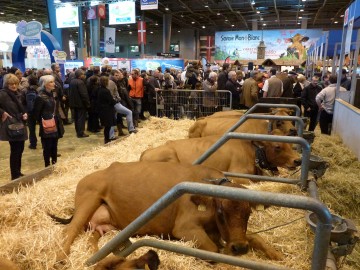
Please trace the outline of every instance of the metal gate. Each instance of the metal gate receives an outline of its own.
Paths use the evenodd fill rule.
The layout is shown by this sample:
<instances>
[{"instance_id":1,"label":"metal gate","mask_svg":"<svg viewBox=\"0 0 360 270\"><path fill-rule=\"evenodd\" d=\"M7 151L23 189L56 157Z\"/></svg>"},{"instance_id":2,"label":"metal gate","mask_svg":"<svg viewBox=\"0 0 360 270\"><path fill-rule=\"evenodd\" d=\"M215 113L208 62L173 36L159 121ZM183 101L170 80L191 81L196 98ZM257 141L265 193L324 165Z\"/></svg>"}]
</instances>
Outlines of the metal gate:
<instances>
[{"instance_id":1,"label":"metal gate","mask_svg":"<svg viewBox=\"0 0 360 270\"><path fill-rule=\"evenodd\" d=\"M192 119L206 116L218 111L231 110L232 98L231 92L227 90L218 90L215 92L206 92L202 90L176 89L171 90L164 90L156 93L156 111L158 117L166 117L177 120L184 118Z\"/></svg>"}]
</instances>

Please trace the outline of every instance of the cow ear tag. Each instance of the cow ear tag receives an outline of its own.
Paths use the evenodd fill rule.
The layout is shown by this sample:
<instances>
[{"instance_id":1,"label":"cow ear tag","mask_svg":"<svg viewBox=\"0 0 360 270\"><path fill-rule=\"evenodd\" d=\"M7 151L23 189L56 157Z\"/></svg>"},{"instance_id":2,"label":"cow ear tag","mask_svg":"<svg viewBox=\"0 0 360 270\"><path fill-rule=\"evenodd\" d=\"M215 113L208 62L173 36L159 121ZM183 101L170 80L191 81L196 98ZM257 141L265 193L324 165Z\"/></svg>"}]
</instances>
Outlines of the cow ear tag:
<instances>
[{"instance_id":1,"label":"cow ear tag","mask_svg":"<svg viewBox=\"0 0 360 270\"><path fill-rule=\"evenodd\" d=\"M150 270L149 266L147 265L149 264L145 264L144 270Z\"/></svg>"},{"instance_id":2,"label":"cow ear tag","mask_svg":"<svg viewBox=\"0 0 360 270\"><path fill-rule=\"evenodd\" d=\"M205 212L207 209L205 204L199 204L198 207L198 211Z\"/></svg>"}]
</instances>

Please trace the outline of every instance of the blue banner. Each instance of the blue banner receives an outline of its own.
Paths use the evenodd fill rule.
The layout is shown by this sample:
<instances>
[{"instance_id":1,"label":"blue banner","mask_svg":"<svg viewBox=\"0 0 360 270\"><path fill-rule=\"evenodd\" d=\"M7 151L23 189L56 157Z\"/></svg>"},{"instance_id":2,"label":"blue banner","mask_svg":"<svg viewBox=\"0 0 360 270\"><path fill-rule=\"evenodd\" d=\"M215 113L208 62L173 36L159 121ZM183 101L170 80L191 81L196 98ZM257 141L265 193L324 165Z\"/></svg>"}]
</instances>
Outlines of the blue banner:
<instances>
[{"instance_id":1,"label":"blue banner","mask_svg":"<svg viewBox=\"0 0 360 270\"><path fill-rule=\"evenodd\" d=\"M131 62L131 69L137 68L141 70L156 70L160 65L163 71L167 68L174 68L178 70L183 70L184 66L184 60L182 59L132 59Z\"/></svg>"}]
</instances>

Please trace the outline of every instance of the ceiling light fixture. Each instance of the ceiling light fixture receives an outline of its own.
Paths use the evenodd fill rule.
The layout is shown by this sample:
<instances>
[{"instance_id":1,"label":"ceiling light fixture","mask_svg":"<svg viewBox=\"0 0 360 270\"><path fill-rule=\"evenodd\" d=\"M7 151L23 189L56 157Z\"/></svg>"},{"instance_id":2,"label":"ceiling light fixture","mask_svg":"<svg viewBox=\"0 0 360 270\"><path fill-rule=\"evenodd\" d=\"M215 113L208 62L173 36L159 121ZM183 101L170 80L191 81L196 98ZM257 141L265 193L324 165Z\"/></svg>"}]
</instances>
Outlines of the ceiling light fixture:
<instances>
[{"instance_id":1,"label":"ceiling light fixture","mask_svg":"<svg viewBox=\"0 0 360 270\"><path fill-rule=\"evenodd\" d=\"M169 11L169 8L167 7L164 8L166 9L164 10Z\"/></svg>"},{"instance_id":2,"label":"ceiling light fixture","mask_svg":"<svg viewBox=\"0 0 360 270\"><path fill-rule=\"evenodd\" d=\"M260 11L256 11L257 14L260 14Z\"/></svg>"},{"instance_id":3,"label":"ceiling light fixture","mask_svg":"<svg viewBox=\"0 0 360 270\"><path fill-rule=\"evenodd\" d=\"M6 14L4 12L0 12L1 16L2 15Z\"/></svg>"},{"instance_id":4,"label":"ceiling light fixture","mask_svg":"<svg viewBox=\"0 0 360 270\"><path fill-rule=\"evenodd\" d=\"M302 23L298 22L297 24L300 25Z\"/></svg>"},{"instance_id":5,"label":"ceiling light fixture","mask_svg":"<svg viewBox=\"0 0 360 270\"><path fill-rule=\"evenodd\" d=\"M29 12L33 11L31 10L33 9L28 9Z\"/></svg>"},{"instance_id":6,"label":"ceiling light fixture","mask_svg":"<svg viewBox=\"0 0 360 270\"><path fill-rule=\"evenodd\" d=\"M195 24L195 22L193 21L190 23Z\"/></svg>"},{"instance_id":7,"label":"ceiling light fixture","mask_svg":"<svg viewBox=\"0 0 360 270\"><path fill-rule=\"evenodd\" d=\"M203 29L207 28L205 27L207 26L202 26Z\"/></svg>"},{"instance_id":8,"label":"ceiling light fixture","mask_svg":"<svg viewBox=\"0 0 360 270\"><path fill-rule=\"evenodd\" d=\"M339 23L337 22L339 21L334 21L335 24Z\"/></svg>"},{"instance_id":9,"label":"ceiling light fixture","mask_svg":"<svg viewBox=\"0 0 360 270\"><path fill-rule=\"evenodd\" d=\"M234 27L236 25L232 24L231 27Z\"/></svg>"},{"instance_id":10,"label":"ceiling light fixture","mask_svg":"<svg viewBox=\"0 0 360 270\"><path fill-rule=\"evenodd\" d=\"M182 31L178 30L178 34L179 33Z\"/></svg>"},{"instance_id":11,"label":"ceiling light fixture","mask_svg":"<svg viewBox=\"0 0 360 270\"><path fill-rule=\"evenodd\" d=\"M150 34L153 34L153 31L151 31Z\"/></svg>"},{"instance_id":12,"label":"ceiling light fixture","mask_svg":"<svg viewBox=\"0 0 360 270\"><path fill-rule=\"evenodd\" d=\"M261 16L260 20L263 21L263 18Z\"/></svg>"},{"instance_id":13,"label":"ceiling light fixture","mask_svg":"<svg viewBox=\"0 0 360 270\"><path fill-rule=\"evenodd\" d=\"M158 23L155 23L156 26L158 26Z\"/></svg>"},{"instance_id":14,"label":"ceiling light fixture","mask_svg":"<svg viewBox=\"0 0 360 270\"><path fill-rule=\"evenodd\" d=\"M304 9L300 9L300 12L304 12Z\"/></svg>"},{"instance_id":15,"label":"ceiling light fixture","mask_svg":"<svg viewBox=\"0 0 360 270\"><path fill-rule=\"evenodd\" d=\"M207 8L210 6L206 5L203 7Z\"/></svg>"},{"instance_id":16,"label":"ceiling light fixture","mask_svg":"<svg viewBox=\"0 0 360 270\"><path fill-rule=\"evenodd\" d=\"M263 26L266 26L268 24L264 23Z\"/></svg>"},{"instance_id":17,"label":"ceiling light fixture","mask_svg":"<svg viewBox=\"0 0 360 270\"><path fill-rule=\"evenodd\" d=\"M300 16L299 15L299 19L302 19L304 17Z\"/></svg>"},{"instance_id":18,"label":"ceiling light fixture","mask_svg":"<svg viewBox=\"0 0 360 270\"><path fill-rule=\"evenodd\" d=\"M217 13L217 16L220 16L221 14L222 13Z\"/></svg>"},{"instance_id":19,"label":"ceiling light fixture","mask_svg":"<svg viewBox=\"0 0 360 270\"><path fill-rule=\"evenodd\" d=\"M344 17L343 13L341 16L340 14L340 17ZM2 12L1 14L3 14Z\"/></svg>"},{"instance_id":20,"label":"ceiling light fixture","mask_svg":"<svg viewBox=\"0 0 360 270\"><path fill-rule=\"evenodd\" d=\"M255 5L255 1L253 1L252 0L251 5Z\"/></svg>"},{"instance_id":21,"label":"ceiling light fixture","mask_svg":"<svg viewBox=\"0 0 360 270\"><path fill-rule=\"evenodd\" d=\"M129 34L131 35L132 33L130 30Z\"/></svg>"}]
</instances>

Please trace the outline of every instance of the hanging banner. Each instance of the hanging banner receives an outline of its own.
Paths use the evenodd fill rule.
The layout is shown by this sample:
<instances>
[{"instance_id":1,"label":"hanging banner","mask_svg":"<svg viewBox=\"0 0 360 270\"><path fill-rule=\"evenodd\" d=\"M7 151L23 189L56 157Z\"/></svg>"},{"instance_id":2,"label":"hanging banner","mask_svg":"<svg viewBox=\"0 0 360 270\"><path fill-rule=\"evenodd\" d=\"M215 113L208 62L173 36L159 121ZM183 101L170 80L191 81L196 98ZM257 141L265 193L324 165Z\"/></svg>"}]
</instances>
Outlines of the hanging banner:
<instances>
[{"instance_id":1,"label":"hanging banner","mask_svg":"<svg viewBox=\"0 0 360 270\"><path fill-rule=\"evenodd\" d=\"M141 5L141 10L145 10L158 9L158 0L142 0L140 1Z\"/></svg>"},{"instance_id":2,"label":"hanging banner","mask_svg":"<svg viewBox=\"0 0 360 270\"><path fill-rule=\"evenodd\" d=\"M285 29L283 30L249 31L238 31L216 32L215 35L215 60L222 60L229 57L233 60L257 60L257 48L261 41L264 41L266 47L265 54L265 59L279 59L287 61L295 61L302 62L306 60L307 50L312 44L316 44L317 40L322 36L322 29Z\"/></svg>"},{"instance_id":3,"label":"hanging banner","mask_svg":"<svg viewBox=\"0 0 360 270\"><path fill-rule=\"evenodd\" d=\"M105 19L106 17L106 12L105 5L98 5L98 15L100 19Z\"/></svg>"},{"instance_id":4,"label":"hanging banner","mask_svg":"<svg viewBox=\"0 0 360 270\"><path fill-rule=\"evenodd\" d=\"M86 16L88 20L96 19L97 18L96 7L89 7L88 11L87 9L86 12Z\"/></svg>"},{"instance_id":5,"label":"hanging banner","mask_svg":"<svg viewBox=\"0 0 360 270\"><path fill-rule=\"evenodd\" d=\"M16 32L19 33L19 38L21 43L23 47L32 46L37 46L41 45L41 37L42 25L40 22L34 21L28 23L25 21L21 21L16 24Z\"/></svg>"},{"instance_id":6,"label":"hanging banner","mask_svg":"<svg viewBox=\"0 0 360 270\"><path fill-rule=\"evenodd\" d=\"M207 36L206 39L206 57L209 62L211 58L212 49L214 46L215 41L215 37L213 36Z\"/></svg>"},{"instance_id":7,"label":"hanging banner","mask_svg":"<svg viewBox=\"0 0 360 270\"><path fill-rule=\"evenodd\" d=\"M113 28L105 27L105 53L115 53L115 30L117 29Z\"/></svg>"},{"instance_id":8,"label":"hanging banner","mask_svg":"<svg viewBox=\"0 0 360 270\"><path fill-rule=\"evenodd\" d=\"M353 16L350 20L349 18L347 29L345 43L345 51L344 49L345 54L350 54L351 43L352 39L353 26L354 22L354 18Z\"/></svg>"},{"instance_id":9,"label":"hanging banner","mask_svg":"<svg viewBox=\"0 0 360 270\"><path fill-rule=\"evenodd\" d=\"M135 23L136 21L135 10L136 10L134 1L120 1L122 2L110 3L108 4L109 10L109 25L118 24L126 24Z\"/></svg>"},{"instance_id":10,"label":"hanging banner","mask_svg":"<svg viewBox=\"0 0 360 270\"><path fill-rule=\"evenodd\" d=\"M142 44L140 43L146 44L146 23L143 21L138 21L138 44Z\"/></svg>"}]
</instances>

